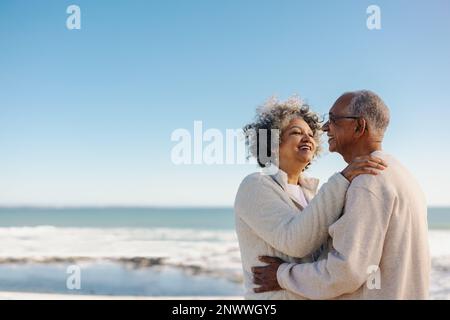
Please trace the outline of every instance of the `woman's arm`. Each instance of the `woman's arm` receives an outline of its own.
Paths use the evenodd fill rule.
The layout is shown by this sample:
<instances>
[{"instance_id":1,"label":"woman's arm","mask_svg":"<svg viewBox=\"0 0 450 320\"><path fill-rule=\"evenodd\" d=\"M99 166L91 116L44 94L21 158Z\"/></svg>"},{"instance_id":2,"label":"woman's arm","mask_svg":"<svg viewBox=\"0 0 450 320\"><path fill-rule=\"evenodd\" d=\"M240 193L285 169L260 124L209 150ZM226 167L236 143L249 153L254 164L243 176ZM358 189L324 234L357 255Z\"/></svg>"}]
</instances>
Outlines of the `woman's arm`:
<instances>
[{"instance_id":1,"label":"woman's arm","mask_svg":"<svg viewBox=\"0 0 450 320\"><path fill-rule=\"evenodd\" d=\"M242 182L237 195L235 205L236 216L244 221L260 237L274 248L288 255L296 257L303 257L319 247L328 238L328 227L337 220L342 211L349 182L342 174L336 173L322 187L316 196L300 214L284 202L268 182L264 176L250 176Z\"/></svg>"},{"instance_id":2,"label":"woman's arm","mask_svg":"<svg viewBox=\"0 0 450 320\"><path fill-rule=\"evenodd\" d=\"M336 173L322 187L314 198L301 213L297 212L281 199L267 177L260 175L250 175L240 184L235 203L235 213L237 218L242 220L260 237L274 248L288 255L295 257L304 257L318 248L328 238L328 227L336 221L341 215L345 200L346 192L352 179L362 173L376 174L375 168L382 170L386 165L381 159L369 156L356 158L342 173Z\"/></svg>"}]
</instances>

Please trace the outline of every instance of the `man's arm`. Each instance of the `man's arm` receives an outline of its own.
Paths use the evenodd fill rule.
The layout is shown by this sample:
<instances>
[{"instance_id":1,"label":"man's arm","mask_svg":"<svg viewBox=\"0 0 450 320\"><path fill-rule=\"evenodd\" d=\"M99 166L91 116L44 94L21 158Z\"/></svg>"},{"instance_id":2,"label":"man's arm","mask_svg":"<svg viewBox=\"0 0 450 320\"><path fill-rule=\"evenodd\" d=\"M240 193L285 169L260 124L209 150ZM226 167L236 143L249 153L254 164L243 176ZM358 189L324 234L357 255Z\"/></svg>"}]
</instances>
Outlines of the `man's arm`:
<instances>
[{"instance_id":1,"label":"man's arm","mask_svg":"<svg viewBox=\"0 0 450 320\"><path fill-rule=\"evenodd\" d=\"M366 282L368 277L369 266L378 266L381 258L385 236L392 207L392 200L382 199L364 187L356 187L352 186L348 189L345 211L344 215L334 224L330 228L330 234L333 239L333 251L329 253L327 258L314 263L299 264L285 263L279 266L277 273L277 279L281 287L285 289L310 299L330 299L346 293L354 292Z\"/></svg>"},{"instance_id":2,"label":"man's arm","mask_svg":"<svg viewBox=\"0 0 450 320\"><path fill-rule=\"evenodd\" d=\"M276 194L271 186L267 182L257 181L244 181L239 189L235 204L236 216L244 221L260 237L276 249L290 256L301 257L308 255L326 241L328 234L328 227L337 220L342 212L346 193L349 183L343 175L336 173L322 187L319 192L301 213L296 212Z\"/></svg>"}]
</instances>

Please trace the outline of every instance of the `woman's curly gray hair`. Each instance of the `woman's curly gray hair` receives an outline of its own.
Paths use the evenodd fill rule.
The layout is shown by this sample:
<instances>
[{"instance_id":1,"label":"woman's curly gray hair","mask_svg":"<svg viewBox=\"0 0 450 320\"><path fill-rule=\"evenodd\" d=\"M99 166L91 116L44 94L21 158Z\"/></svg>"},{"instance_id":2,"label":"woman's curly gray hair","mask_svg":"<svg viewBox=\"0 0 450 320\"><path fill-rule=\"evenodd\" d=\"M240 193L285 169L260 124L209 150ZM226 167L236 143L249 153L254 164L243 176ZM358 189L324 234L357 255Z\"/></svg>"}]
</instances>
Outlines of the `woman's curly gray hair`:
<instances>
[{"instance_id":1,"label":"woman's curly gray hair","mask_svg":"<svg viewBox=\"0 0 450 320\"><path fill-rule=\"evenodd\" d=\"M262 162L259 155L260 144L263 144L263 148L266 148L265 154L270 157L279 150L273 150L271 142L271 130L278 130L278 144L281 144L282 133L287 127L292 119L297 118L302 118L310 127L314 135L314 139L317 144L317 148L315 152L314 157L320 153L321 149L320 137L322 132L321 129L321 122L318 115L310 110L309 105L304 102L299 96L295 95L284 101L279 101L276 97L272 97L256 109L256 114L255 121L246 125L243 129L246 143L249 152L249 156L255 157L260 167L264 167L268 164ZM260 141L260 130L264 128L267 133L262 139L266 138L268 141Z\"/></svg>"}]
</instances>

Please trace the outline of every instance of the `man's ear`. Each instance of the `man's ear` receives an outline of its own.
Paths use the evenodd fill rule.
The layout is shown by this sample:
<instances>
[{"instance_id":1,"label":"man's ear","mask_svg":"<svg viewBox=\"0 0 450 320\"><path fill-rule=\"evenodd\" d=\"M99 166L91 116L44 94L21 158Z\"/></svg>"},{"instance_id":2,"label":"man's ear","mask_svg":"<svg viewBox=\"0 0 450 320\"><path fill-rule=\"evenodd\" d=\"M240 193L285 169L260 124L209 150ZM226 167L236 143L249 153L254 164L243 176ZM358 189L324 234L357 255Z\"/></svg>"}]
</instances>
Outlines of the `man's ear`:
<instances>
[{"instance_id":1,"label":"man's ear","mask_svg":"<svg viewBox=\"0 0 450 320\"><path fill-rule=\"evenodd\" d=\"M355 134L359 137L363 135L367 128L367 123L365 119L363 118L358 118L356 124L357 124L355 128Z\"/></svg>"}]
</instances>

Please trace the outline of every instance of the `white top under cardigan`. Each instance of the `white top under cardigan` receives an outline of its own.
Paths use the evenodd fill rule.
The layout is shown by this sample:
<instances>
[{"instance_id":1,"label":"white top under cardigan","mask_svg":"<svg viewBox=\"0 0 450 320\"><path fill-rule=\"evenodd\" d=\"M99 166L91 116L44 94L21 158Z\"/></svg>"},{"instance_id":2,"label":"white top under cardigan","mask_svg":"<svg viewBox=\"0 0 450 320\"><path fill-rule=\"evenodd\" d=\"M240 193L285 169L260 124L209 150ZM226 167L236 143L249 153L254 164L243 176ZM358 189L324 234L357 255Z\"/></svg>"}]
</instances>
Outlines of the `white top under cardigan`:
<instances>
[{"instance_id":1,"label":"white top under cardigan","mask_svg":"<svg viewBox=\"0 0 450 320\"><path fill-rule=\"evenodd\" d=\"M287 184L287 192L299 202L302 206L304 209L307 205L307 201L305 197L301 187L297 183L296 185L292 184Z\"/></svg>"}]
</instances>

